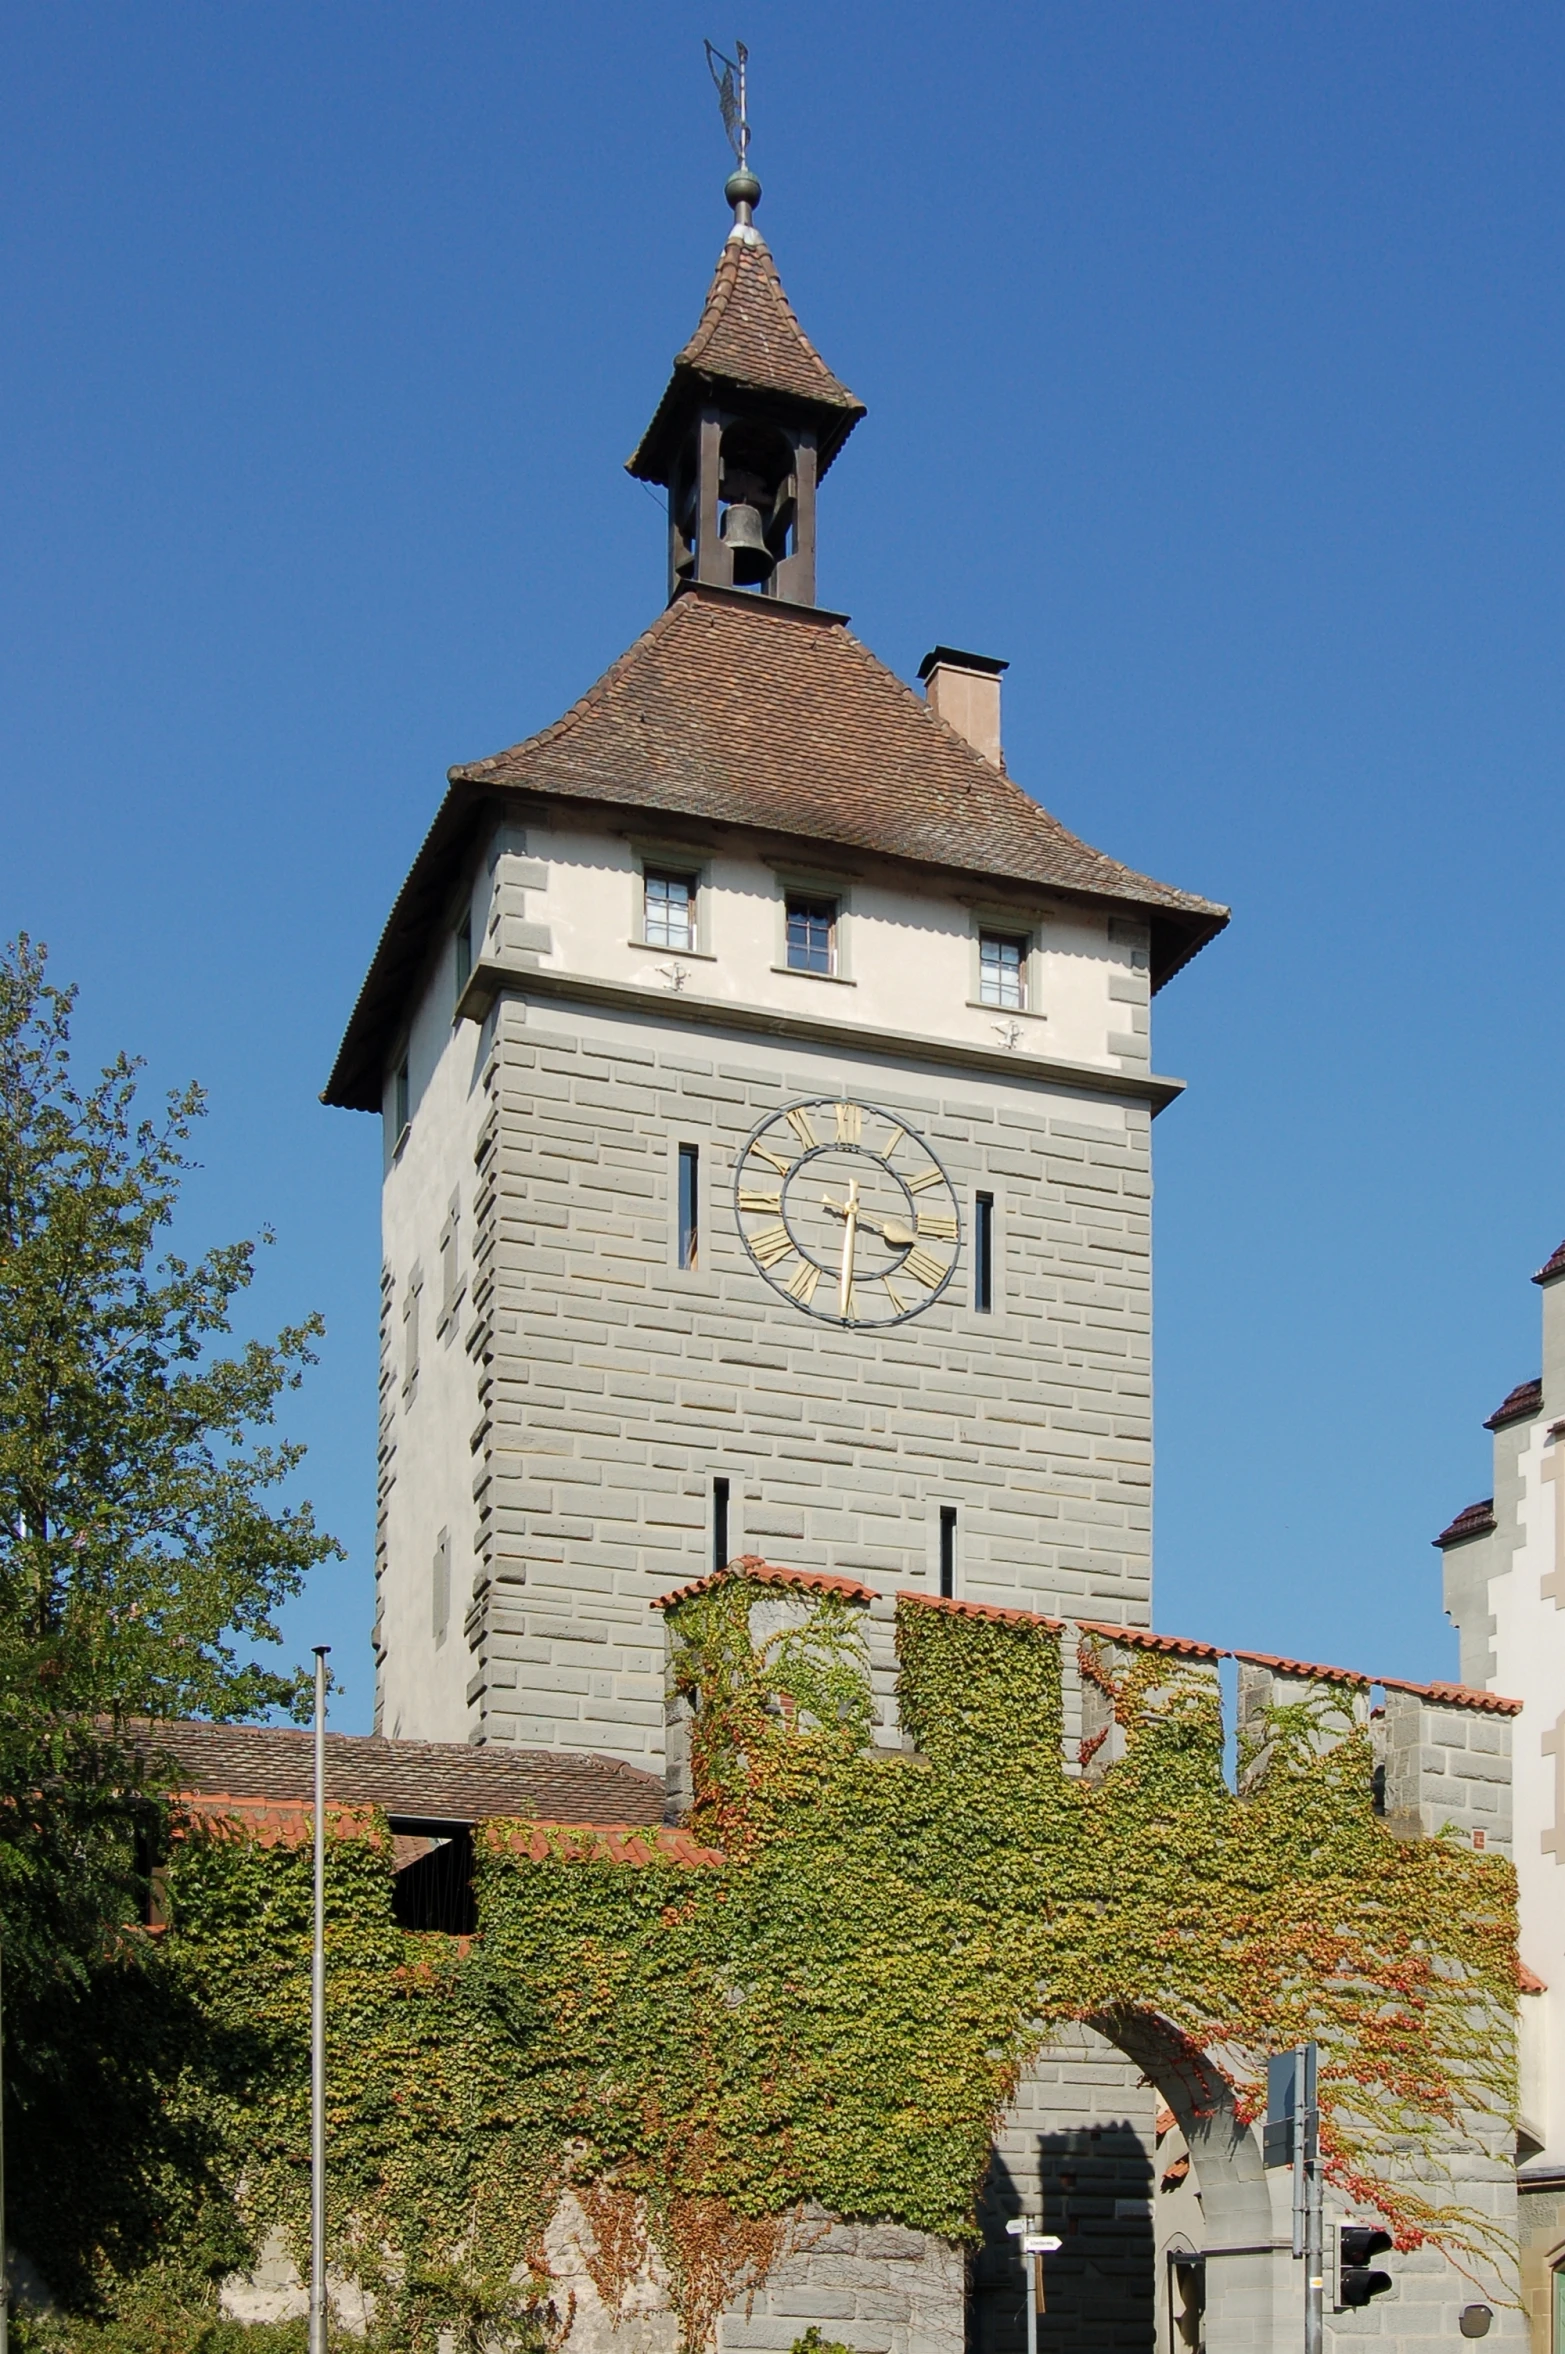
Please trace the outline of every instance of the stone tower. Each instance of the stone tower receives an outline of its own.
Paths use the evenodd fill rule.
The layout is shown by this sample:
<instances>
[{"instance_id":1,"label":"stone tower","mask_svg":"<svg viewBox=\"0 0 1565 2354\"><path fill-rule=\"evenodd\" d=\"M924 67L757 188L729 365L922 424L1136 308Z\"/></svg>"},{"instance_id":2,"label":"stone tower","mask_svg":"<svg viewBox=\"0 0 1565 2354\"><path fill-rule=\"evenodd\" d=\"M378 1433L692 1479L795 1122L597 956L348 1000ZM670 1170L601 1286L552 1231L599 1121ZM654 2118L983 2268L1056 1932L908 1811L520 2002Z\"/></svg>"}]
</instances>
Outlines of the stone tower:
<instances>
[{"instance_id":1,"label":"stone tower","mask_svg":"<svg viewBox=\"0 0 1565 2354\"><path fill-rule=\"evenodd\" d=\"M384 929L325 1097L381 1116L385 1135L376 1723L387 1734L597 1750L655 1764L663 1736L661 1594L744 1552L900 1587L1144 1627L1150 1618L1150 1123L1179 1087L1151 1071L1149 998L1225 924L1225 909L1136 873L1073 836L1008 775L1000 747L1001 661L937 647L910 688L816 601L817 492L864 410L805 338L752 216L760 188L746 172L728 184L736 225L631 470L669 493L668 605L566 715L514 747L458 769Z\"/></svg>"}]
</instances>

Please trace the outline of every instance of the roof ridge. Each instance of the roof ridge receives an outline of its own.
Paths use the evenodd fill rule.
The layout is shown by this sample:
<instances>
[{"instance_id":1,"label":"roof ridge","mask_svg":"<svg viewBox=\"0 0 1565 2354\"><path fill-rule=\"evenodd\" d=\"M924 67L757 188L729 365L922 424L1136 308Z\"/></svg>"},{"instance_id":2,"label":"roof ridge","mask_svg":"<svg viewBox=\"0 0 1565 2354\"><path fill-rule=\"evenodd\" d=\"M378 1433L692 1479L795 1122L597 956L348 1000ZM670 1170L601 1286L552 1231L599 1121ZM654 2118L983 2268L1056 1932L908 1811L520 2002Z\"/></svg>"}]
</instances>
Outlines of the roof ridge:
<instances>
[{"instance_id":1,"label":"roof ridge","mask_svg":"<svg viewBox=\"0 0 1565 2354\"><path fill-rule=\"evenodd\" d=\"M520 755L536 752L580 725L592 709L606 701L611 687L617 683L642 648L668 627L671 618L688 599L680 596L665 606L564 713L540 730L491 754L470 762L454 764L447 772L449 782L477 781L481 773Z\"/></svg>"},{"instance_id":2,"label":"roof ridge","mask_svg":"<svg viewBox=\"0 0 1565 2354\"><path fill-rule=\"evenodd\" d=\"M844 624L843 638L860 662L873 674L892 683L923 721L941 733L971 768L974 788L992 788L997 782L1031 823L1040 822L1071 846L1086 853L1127 883L1146 884L1155 881L1078 836L1000 763L991 762L922 695L888 665ZM1201 908L1212 904L1195 895L1176 892L1172 903ZM1174 891L1172 886L1157 885L1160 890Z\"/></svg>"}]
</instances>

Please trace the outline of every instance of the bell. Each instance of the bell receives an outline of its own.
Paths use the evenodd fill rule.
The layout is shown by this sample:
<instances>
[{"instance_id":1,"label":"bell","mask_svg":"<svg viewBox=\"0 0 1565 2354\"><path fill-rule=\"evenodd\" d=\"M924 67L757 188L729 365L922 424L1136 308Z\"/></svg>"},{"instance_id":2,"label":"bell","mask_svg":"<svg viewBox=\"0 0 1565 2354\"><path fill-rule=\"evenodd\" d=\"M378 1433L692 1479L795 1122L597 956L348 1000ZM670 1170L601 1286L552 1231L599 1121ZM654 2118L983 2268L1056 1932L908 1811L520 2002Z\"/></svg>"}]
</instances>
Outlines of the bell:
<instances>
[{"instance_id":1,"label":"bell","mask_svg":"<svg viewBox=\"0 0 1565 2354\"><path fill-rule=\"evenodd\" d=\"M722 520L721 535L732 556L733 578L737 585L756 585L768 579L774 567L775 559L766 544L760 512L754 505L740 502L728 505Z\"/></svg>"}]
</instances>

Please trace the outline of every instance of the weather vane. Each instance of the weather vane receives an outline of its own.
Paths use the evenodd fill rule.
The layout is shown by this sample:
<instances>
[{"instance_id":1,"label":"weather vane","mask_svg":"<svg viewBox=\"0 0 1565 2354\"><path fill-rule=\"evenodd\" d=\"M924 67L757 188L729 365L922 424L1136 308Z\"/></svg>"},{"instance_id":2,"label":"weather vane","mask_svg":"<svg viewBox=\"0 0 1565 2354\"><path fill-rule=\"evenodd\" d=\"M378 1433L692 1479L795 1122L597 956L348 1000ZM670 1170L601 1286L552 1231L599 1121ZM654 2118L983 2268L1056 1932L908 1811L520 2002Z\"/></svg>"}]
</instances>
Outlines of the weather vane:
<instances>
[{"instance_id":1,"label":"weather vane","mask_svg":"<svg viewBox=\"0 0 1565 2354\"><path fill-rule=\"evenodd\" d=\"M743 41L735 41L736 56L730 60L707 39L704 44L709 70L717 90L724 127L740 172L748 172L750 131L747 114L747 91L746 86L748 51Z\"/></svg>"}]
</instances>

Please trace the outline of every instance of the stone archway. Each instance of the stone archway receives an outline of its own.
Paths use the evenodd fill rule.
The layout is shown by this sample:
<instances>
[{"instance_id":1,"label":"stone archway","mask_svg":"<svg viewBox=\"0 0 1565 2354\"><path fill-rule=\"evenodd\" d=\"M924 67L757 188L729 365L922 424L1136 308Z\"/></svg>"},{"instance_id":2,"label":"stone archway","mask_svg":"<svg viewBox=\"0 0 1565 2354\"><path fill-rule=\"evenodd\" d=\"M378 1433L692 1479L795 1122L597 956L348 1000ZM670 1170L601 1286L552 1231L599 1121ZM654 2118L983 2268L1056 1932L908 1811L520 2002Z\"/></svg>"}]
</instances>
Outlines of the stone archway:
<instances>
[{"instance_id":1,"label":"stone archway","mask_svg":"<svg viewBox=\"0 0 1565 2354\"><path fill-rule=\"evenodd\" d=\"M1140 2354L1165 2354L1156 2337L1158 2172L1155 2113L1160 2096L1179 2123L1200 2195L1194 2251L1206 2261L1206 2354L1263 2354L1273 2341L1275 2245L1270 2193L1255 2132L1240 2121L1231 2087L1213 2060L1153 2013L1127 2008L1104 2011L1054 2036L1025 2073L997 2138L978 2212L985 2242L973 2268L969 2336L970 2354L1021 2354L1024 2276L1004 2224L1020 2212L1041 2214L1046 2230L1060 2233L1066 2244L1045 2266L1048 2309L1040 2329L1040 2354L1057 2354L1090 2334Z\"/></svg>"},{"instance_id":2,"label":"stone archway","mask_svg":"<svg viewBox=\"0 0 1565 2354\"><path fill-rule=\"evenodd\" d=\"M1204 2229L1201 2250L1206 2260L1206 2354L1250 2354L1271 2344L1274 2326L1274 2282L1277 2254L1271 2198L1256 2132L1241 2120L1230 2083L1210 2058L1154 2013L1119 2008L1096 2015L1090 2026L1135 2063L1172 2109L1185 2138L1199 2186Z\"/></svg>"}]
</instances>

